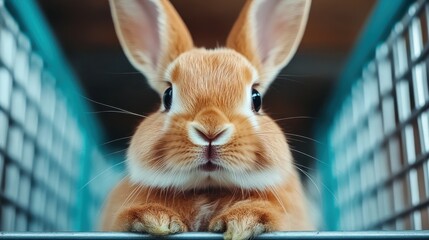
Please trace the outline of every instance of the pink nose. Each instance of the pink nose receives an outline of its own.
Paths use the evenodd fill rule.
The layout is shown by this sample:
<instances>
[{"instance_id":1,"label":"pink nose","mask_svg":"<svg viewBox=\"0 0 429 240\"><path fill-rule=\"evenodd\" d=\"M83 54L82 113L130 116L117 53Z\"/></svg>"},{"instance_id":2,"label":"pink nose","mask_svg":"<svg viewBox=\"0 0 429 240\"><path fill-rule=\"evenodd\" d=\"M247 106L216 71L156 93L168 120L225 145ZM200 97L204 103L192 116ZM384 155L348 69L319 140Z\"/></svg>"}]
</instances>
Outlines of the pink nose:
<instances>
[{"instance_id":1,"label":"pink nose","mask_svg":"<svg viewBox=\"0 0 429 240\"><path fill-rule=\"evenodd\" d=\"M214 145L224 145L230 140L234 130L233 124L225 124L218 128L214 131L209 131L200 124L196 122L190 122L188 126L188 134L189 138L194 144L199 145L205 145L209 146Z\"/></svg>"},{"instance_id":2,"label":"pink nose","mask_svg":"<svg viewBox=\"0 0 429 240\"><path fill-rule=\"evenodd\" d=\"M204 132L199 129L195 129L195 130L200 137L206 141L210 143L221 137L226 131L226 129L225 129L220 132L215 134L211 134L206 132Z\"/></svg>"}]
</instances>

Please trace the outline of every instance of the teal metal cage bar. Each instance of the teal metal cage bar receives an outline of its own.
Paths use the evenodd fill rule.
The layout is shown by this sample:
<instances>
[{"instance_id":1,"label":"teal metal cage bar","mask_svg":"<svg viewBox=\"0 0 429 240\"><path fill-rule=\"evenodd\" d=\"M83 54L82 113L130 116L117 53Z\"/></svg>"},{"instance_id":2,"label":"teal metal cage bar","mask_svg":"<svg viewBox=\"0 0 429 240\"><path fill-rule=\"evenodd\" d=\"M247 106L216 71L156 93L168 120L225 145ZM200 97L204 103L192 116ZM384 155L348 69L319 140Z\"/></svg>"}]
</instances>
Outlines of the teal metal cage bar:
<instances>
[{"instance_id":1,"label":"teal metal cage bar","mask_svg":"<svg viewBox=\"0 0 429 240\"><path fill-rule=\"evenodd\" d=\"M68 67L35 1L31 0L26 1L0 0L0 7L0 216L0 228L5 231L43 231L66 230L88 230L93 229L103 197L106 193L105 184L96 187L97 181L86 184L101 169L106 169L109 164L103 157L100 150L97 146L100 133L94 120L87 113L89 111L73 73Z\"/></svg>"},{"instance_id":2,"label":"teal metal cage bar","mask_svg":"<svg viewBox=\"0 0 429 240\"><path fill-rule=\"evenodd\" d=\"M428 153L428 129L427 112L429 108L428 81L427 71L428 67L428 26L429 8L428 1L380 1L372 16L341 77L339 87L327 107L322 123L317 127L318 136L327 144L319 149L319 155L323 161L328 162L327 166L320 166L324 181L333 193L324 192L324 214L327 218L327 228L333 230L372 230L376 229L393 230L409 229L420 230L429 228Z\"/></svg>"}]
</instances>

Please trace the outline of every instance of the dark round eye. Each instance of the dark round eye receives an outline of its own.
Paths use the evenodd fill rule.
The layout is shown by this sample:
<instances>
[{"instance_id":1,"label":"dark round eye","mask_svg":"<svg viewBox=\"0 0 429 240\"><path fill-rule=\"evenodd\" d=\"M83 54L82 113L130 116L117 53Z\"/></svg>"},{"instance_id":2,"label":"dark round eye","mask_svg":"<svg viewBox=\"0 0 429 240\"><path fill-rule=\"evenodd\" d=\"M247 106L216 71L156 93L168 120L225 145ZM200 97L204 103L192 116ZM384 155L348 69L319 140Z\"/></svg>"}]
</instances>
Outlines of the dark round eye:
<instances>
[{"instance_id":1,"label":"dark round eye","mask_svg":"<svg viewBox=\"0 0 429 240\"><path fill-rule=\"evenodd\" d=\"M163 98L163 103L166 110L169 110L171 108L173 92L172 91L172 87L168 87L164 93Z\"/></svg>"},{"instance_id":2,"label":"dark round eye","mask_svg":"<svg viewBox=\"0 0 429 240\"><path fill-rule=\"evenodd\" d=\"M261 94L255 89L252 89L252 95L253 109L256 113L257 112L260 110L262 102Z\"/></svg>"}]
</instances>

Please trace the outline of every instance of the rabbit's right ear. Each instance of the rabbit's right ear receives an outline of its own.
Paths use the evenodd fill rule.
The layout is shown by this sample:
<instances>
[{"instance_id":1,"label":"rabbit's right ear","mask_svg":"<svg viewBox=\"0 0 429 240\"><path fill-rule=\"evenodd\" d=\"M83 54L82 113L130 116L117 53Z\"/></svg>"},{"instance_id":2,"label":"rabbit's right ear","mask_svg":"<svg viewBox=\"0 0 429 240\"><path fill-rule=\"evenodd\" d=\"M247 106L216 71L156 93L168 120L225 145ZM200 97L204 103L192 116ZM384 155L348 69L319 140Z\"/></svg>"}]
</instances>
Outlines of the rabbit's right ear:
<instances>
[{"instance_id":1,"label":"rabbit's right ear","mask_svg":"<svg viewBox=\"0 0 429 240\"><path fill-rule=\"evenodd\" d=\"M126 55L134 67L144 73L148 80L150 85L161 94L165 90L165 86L160 82L161 74L169 63L182 53L193 48L193 43L189 32L182 20L170 2L166 0L110 0L110 4L113 20L118 37Z\"/></svg>"},{"instance_id":2,"label":"rabbit's right ear","mask_svg":"<svg viewBox=\"0 0 429 240\"><path fill-rule=\"evenodd\" d=\"M246 57L259 71L260 76L259 83L259 91L263 93L274 79L281 69L287 65L295 53L302 38L308 18L311 0L248 0L233 27L228 37L227 42L228 47L234 49Z\"/></svg>"}]
</instances>

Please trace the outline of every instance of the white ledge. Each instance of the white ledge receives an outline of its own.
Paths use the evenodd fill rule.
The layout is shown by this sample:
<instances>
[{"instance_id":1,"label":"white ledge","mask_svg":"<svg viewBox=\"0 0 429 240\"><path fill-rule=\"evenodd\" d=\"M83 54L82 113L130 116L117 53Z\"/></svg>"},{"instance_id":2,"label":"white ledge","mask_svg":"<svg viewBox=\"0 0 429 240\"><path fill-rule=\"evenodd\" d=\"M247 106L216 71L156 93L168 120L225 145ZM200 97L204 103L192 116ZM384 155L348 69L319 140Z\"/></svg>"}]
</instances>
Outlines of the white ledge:
<instances>
[{"instance_id":1,"label":"white ledge","mask_svg":"<svg viewBox=\"0 0 429 240\"><path fill-rule=\"evenodd\" d=\"M299 240L322 239L336 240L349 239L363 239L367 240L374 239L429 239L429 233L428 229L423 231L328 231L294 232L276 232L263 234L255 238L260 240L277 239ZM105 232L23 232L0 232L0 239L57 239L61 240L66 239L90 239L105 240L118 239L131 240L160 239L160 237L157 237L145 234L131 233ZM192 232L167 236L162 238L163 239L223 239L222 234L202 232Z\"/></svg>"}]
</instances>

